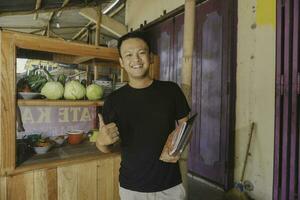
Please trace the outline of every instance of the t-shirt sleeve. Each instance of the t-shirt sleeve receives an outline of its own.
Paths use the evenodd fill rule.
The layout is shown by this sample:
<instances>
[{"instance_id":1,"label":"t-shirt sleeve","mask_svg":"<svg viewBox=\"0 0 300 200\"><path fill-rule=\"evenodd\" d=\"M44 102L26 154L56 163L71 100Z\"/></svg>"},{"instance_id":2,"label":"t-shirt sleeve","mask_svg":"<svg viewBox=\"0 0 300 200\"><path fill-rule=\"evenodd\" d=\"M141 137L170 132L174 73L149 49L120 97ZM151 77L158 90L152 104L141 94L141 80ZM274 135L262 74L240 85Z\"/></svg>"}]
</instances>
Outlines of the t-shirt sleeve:
<instances>
[{"instance_id":1,"label":"t-shirt sleeve","mask_svg":"<svg viewBox=\"0 0 300 200\"><path fill-rule=\"evenodd\" d=\"M182 119L184 117L188 115L191 110L189 106L185 96L180 87L175 83L175 104L176 116L176 120Z\"/></svg>"},{"instance_id":2,"label":"t-shirt sleeve","mask_svg":"<svg viewBox=\"0 0 300 200\"><path fill-rule=\"evenodd\" d=\"M102 110L102 114L105 125L106 124L113 122L116 122L117 120L117 116L113 105L113 101L112 98L109 97L108 96L104 102L104 104Z\"/></svg>"}]
</instances>

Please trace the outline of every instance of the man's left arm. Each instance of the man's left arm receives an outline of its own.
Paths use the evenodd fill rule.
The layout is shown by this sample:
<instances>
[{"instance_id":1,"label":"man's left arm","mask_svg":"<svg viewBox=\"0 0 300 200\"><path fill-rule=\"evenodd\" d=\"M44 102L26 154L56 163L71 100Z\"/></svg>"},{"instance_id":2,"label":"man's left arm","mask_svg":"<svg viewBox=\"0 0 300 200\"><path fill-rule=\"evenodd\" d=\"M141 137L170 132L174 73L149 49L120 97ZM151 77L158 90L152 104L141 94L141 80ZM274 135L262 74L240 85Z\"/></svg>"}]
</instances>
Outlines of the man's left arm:
<instances>
[{"instance_id":1,"label":"man's left arm","mask_svg":"<svg viewBox=\"0 0 300 200\"><path fill-rule=\"evenodd\" d=\"M166 145L166 146L163 151L160 157L160 160L165 161L163 162L175 163L179 160L180 156L181 155L177 155L175 156L169 155L170 150L169 147L173 146L171 145ZM173 137L175 137L177 133L178 135L179 126L180 128L182 124L188 120L188 116L185 116L177 121L177 125L176 129L169 134L169 137L168 136L167 142L171 142ZM172 138L169 138L170 136Z\"/></svg>"}]
</instances>

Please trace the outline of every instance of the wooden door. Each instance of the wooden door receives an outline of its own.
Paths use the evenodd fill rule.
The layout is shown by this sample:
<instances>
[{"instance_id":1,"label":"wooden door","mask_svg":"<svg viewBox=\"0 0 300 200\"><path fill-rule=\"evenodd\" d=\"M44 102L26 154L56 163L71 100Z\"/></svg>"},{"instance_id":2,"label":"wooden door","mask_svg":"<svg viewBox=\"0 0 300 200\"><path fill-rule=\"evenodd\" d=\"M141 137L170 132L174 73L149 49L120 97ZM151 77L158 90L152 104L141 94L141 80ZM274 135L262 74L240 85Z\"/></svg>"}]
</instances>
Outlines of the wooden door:
<instances>
[{"instance_id":1,"label":"wooden door","mask_svg":"<svg viewBox=\"0 0 300 200\"><path fill-rule=\"evenodd\" d=\"M277 0L277 18L276 47L276 68L275 113L275 138L274 151L274 174L273 197L274 200L288 199L300 199L300 157L299 129L300 103L300 83L299 44L300 26L299 22L300 14L300 5L299 0L287 0L283 1Z\"/></svg>"},{"instance_id":2,"label":"wooden door","mask_svg":"<svg viewBox=\"0 0 300 200\"><path fill-rule=\"evenodd\" d=\"M235 9L233 1L227 1L209 0L197 5L196 16L195 43L192 82L192 111L198 113L198 119L193 130L193 137L191 142L188 163L189 171L207 180L220 186L225 189L232 187L233 183L234 138L235 94L235 33L234 15L230 15Z\"/></svg>"},{"instance_id":3,"label":"wooden door","mask_svg":"<svg viewBox=\"0 0 300 200\"><path fill-rule=\"evenodd\" d=\"M226 156L227 152L225 146L226 142L225 138L226 132L223 121L226 113L224 109L228 97L226 88L222 86L228 82L224 80L223 74L226 68L223 63L223 49L222 47L224 38L223 33L223 22L221 8L221 2L210 0L197 7L197 25L196 41L197 45L196 50L196 63L193 67L193 78L192 97L193 101L192 106L193 110L199 114L198 120L194 129L194 136L191 145L189 160L189 168L190 170L211 181L221 185L225 185L226 167Z\"/></svg>"},{"instance_id":4,"label":"wooden door","mask_svg":"<svg viewBox=\"0 0 300 200\"><path fill-rule=\"evenodd\" d=\"M234 16L229 16L228 7L232 4L231 0L225 1L209 0L197 5L195 29L195 38L193 62L192 87L192 112L198 112L199 116L197 120L190 148L189 165L189 171L225 188L230 188L233 182L233 152L234 118L235 114L234 103L234 91L235 80L234 73L235 69L234 60L234 34L228 34L233 31L234 27L231 20ZM181 71L183 52L183 27L184 19L183 12L147 29L148 37L151 41L151 47L160 57L160 74L161 80L167 80L174 81L181 85ZM232 29L227 29L229 25ZM230 9L234 10L234 6Z\"/></svg>"}]
</instances>

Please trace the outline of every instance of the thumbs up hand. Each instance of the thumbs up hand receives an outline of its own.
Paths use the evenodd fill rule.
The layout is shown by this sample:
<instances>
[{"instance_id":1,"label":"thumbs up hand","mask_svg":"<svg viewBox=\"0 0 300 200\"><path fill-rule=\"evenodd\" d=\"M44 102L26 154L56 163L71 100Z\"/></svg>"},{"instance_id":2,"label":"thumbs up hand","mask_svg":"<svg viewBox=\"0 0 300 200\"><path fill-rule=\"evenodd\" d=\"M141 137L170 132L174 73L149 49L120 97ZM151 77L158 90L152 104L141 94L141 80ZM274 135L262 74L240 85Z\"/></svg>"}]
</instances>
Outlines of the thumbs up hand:
<instances>
[{"instance_id":1,"label":"thumbs up hand","mask_svg":"<svg viewBox=\"0 0 300 200\"><path fill-rule=\"evenodd\" d=\"M101 114L98 114L99 120L99 133L96 140L96 144L102 146L107 146L113 144L119 140L119 132L117 127L115 123L111 123L107 124L104 123L103 118Z\"/></svg>"}]
</instances>

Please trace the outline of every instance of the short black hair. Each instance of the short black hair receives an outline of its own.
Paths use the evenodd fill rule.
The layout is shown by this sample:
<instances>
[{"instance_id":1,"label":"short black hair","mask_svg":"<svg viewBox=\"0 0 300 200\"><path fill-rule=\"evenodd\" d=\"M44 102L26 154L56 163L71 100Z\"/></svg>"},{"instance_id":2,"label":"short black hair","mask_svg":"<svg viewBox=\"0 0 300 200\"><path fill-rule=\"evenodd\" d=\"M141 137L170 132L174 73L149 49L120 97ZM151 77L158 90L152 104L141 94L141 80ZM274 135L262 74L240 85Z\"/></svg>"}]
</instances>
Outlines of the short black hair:
<instances>
[{"instance_id":1,"label":"short black hair","mask_svg":"<svg viewBox=\"0 0 300 200\"><path fill-rule=\"evenodd\" d=\"M150 54L151 50L150 43L147 38L146 35L146 33L141 31L133 31L135 32L130 32L124 35L118 39L118 44L117 46L120 57L121 57L121 54L120 49L122 44L125 40L133 38L137 38L143 40L146 44L148 46L149 52Z\"/></svg>"}]
</instances>

